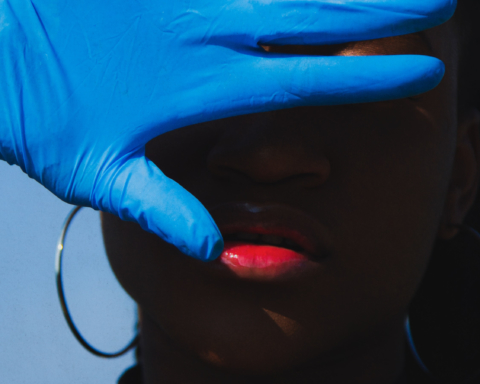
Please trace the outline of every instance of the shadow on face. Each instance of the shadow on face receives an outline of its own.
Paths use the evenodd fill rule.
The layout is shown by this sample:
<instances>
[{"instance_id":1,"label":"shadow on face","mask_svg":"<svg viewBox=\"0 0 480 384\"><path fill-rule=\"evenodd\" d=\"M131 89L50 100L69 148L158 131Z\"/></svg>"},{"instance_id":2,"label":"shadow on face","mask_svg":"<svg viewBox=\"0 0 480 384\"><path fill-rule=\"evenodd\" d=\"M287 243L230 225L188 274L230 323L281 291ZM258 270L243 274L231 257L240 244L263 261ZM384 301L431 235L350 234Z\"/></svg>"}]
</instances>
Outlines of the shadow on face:
<instances>
[{"instance_id":1,"label":"shadow on face","mask_svg":"<svg viewBox=\"0 0 480 384\"><path fill-rule=\"evenodd\" d=\"M157 137L147 145L147 155L165 174L179 183L200 200L216 219L222 215L222 208L237 204L280 207L300 212L322 232L320 240L330 251L314 272L284 281L258 281L217 274L202 263L185 256L175 248L134 225L104 213L103 227L106 246L112 267L123 286L139 305L143 321L150 323L151 337L161 343L166 339L202 362L229 371L252 374L274 374L314 361L318 365L326 364L359 350L398 338L406 309L422 278L438 230L449 188L455 154L457 129L455 56L448 25L425 33L324 47L263 47L268 52L321 55L425 54L440 57L447 65L447 75L439 87L419 97L386 102L328 107L305 107L230 118L182 128ZM236 222L234 211L226 220Z\"/></svg>"}]
</instances>

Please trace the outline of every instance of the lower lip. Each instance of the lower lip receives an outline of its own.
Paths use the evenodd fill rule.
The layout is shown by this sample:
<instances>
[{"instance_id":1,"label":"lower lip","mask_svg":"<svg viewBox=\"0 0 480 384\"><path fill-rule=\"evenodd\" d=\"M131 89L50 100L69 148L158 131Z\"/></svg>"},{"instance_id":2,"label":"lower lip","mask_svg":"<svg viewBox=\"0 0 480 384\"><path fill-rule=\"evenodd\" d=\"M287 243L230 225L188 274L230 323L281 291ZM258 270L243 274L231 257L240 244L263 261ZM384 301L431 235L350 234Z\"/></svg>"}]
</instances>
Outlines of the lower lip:
<instances>
[{"instance_id":1,"label":"lower lip","mask_svg":"<svg viewBox=\"0 0 480 384\"><path fill-rule=\"evenodd\" d=\"M235 275L240 278L261 281L287 280L304 275L308 271L319 267L319 263L312 261L304 254L285 248L267 245L260 245L241 242L235 242L230 241L225 242L224 249L218 260L221 265L231 271Z\"/></svg>"}]
</instances>

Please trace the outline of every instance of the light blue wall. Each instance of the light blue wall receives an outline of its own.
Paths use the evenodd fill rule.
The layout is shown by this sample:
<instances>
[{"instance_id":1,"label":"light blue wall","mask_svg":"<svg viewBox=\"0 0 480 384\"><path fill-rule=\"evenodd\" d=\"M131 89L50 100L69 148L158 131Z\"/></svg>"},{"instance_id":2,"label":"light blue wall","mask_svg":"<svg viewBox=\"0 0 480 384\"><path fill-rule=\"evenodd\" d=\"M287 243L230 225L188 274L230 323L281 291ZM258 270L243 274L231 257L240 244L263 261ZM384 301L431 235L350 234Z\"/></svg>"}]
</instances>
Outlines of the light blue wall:
<instances>
[{"instance_id":1,"label":"light blue wall","mask_svg":"<svg viewBox=\"0 0 480 384\"><path fill-rule=\"evenodd\" d=\"M36 182L25 176L18 167L13 167L0 160L0 384L60 384L71 383L106 384L115 383L120 374L133 363L133 354L107 360L91 355L81 347L70 333L62 314L58 301L54 277L54 255L57 240L65 217L72 207L58 199ZM125 345L134 334L134 325L136 320L134 303L120 287L108 265L101 238L98 213L84 208L72 224L65 248L64 279L66 294L74 318L82 332L93 345L110 351Z\"/></svg>"}]
</instances>

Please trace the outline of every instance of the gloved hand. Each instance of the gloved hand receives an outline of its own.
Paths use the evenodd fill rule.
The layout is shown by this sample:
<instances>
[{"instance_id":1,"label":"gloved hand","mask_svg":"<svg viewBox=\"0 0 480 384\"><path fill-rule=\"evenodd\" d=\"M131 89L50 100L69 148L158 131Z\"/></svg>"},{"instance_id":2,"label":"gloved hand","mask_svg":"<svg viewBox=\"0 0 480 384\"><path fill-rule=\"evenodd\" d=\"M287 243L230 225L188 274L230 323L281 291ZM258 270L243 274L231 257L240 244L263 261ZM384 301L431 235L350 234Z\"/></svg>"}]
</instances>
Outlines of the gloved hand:
<instances>
[{"instance_id":1,"label":"gloved hand","mask_svg":"<svg viewBox=\"0 0 480 384\"><path fill-rule=\"evenodd\" d=\"M187 125L237 115L305 105L327 105L375 101L407 97L428 91L440 82L444 71L443 63L435 58L422 56L336 57L307 57L266 53L258 44L328 44L385 37L415 32L435 26L450 18L455 8L455 0L146 0L2 0L0 6L0 158L14 164L66 202L93 207L139 223L143 229L155 233L188 255L204 260L215 259L222 251L223 239L209 213L196 198L162 173L144 154L146 142L165 132Z\"/></svg>"}]
</instances>

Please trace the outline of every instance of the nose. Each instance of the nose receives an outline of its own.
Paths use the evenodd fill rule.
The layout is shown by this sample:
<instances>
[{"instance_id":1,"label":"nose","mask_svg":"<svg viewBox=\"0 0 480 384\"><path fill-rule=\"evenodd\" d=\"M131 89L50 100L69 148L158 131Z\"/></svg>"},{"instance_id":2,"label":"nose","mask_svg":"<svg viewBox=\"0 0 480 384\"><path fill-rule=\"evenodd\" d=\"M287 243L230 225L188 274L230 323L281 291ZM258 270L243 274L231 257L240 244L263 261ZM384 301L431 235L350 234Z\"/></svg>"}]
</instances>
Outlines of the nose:
<instances>
[{"instance_id":1,"label":"nose","mask_svg":"<svg viewBox=\"0 0 480 384\"><path fill-rule=\"evenodd\" d=\"M290 109L232 118L227 122L223 122L227 127L208 155L207 164L209 170L214 177L232 182L269 183L295 183L305 187L312 188L322 185L328 179L330 172L330 163L325 153L325 141L322 137L321 132L308 115L297 109Z\"/></svg>"}]
</instances>

